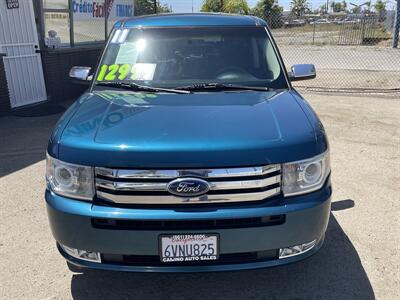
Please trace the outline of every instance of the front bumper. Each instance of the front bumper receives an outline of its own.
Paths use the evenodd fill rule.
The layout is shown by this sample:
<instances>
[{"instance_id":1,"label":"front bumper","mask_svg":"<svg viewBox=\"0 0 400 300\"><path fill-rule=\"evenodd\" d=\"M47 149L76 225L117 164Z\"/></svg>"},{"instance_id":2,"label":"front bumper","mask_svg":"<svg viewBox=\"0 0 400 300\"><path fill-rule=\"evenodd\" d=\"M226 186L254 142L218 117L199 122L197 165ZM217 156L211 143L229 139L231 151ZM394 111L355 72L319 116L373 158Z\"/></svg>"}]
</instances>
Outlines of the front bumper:
<instances>
[{"instance_id":1,"label":"front bumper","mask_svg":"<svg viewBox=\"0 0 400 300\"><path fill-rule=\"evenodd\" d=\"M131 265L116 263L97 263L80 260L70 256L59 247L60 252L67 260L76 265L98 269L144 272L191 272L236 270L260 268L279 265L301 260L315 253L322 245L329 218L330 206L331 188L329 178L323 189L306 195L286 198L280 197L263 203L240 205L225 207L211 206L206 209L196 210L123 208L94 205L88 202L78 201L56 195L50 191L46 191L46 198L49 220L53 235L58 243L69 247L107 254L126 256L159 256L158 239L160 234L218 233L220 237L220 254L230 255L260 251L278 250L282 248L317 240L316 245L309 251L301 255L280 259L256 260L258 261L221 264L191 265L172 266L167 264ZM285 215L285 221L281 224L270 226L214 229L210 228L205 230L201 228L188 230L142 229L135 230L113 229L103 229L95 228L92 222L94 218L118 220L139 220L143 221L166 220L184 220L231 219L264 217L273 215Z\"/></svg>"}]
</instances>

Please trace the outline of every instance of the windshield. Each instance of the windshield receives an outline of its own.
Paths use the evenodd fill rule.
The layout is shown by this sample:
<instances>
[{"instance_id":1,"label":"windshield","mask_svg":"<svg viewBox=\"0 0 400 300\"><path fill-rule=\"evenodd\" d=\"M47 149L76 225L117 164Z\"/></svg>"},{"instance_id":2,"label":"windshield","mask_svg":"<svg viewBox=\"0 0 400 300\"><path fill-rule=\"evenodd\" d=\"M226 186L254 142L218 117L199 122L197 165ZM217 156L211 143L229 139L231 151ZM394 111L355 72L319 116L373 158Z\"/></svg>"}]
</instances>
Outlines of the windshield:
<instances>
[{"instance_id":1,"label":"windshield","mask_svg":"<svg viewBox=\"0 0 400 300\"><path fill-rule=\"evenodd\" d=\"M114 30L100 65L96 78L96 82L121 82L134 83L151 87L177 88L188 85L213 83L220 84L230 84L276 88L288 88L276 54L264 28L260 27L212 27L182 28L176 27L174 28L143 28L121 29Z\"/></svg>"}]
</instances>

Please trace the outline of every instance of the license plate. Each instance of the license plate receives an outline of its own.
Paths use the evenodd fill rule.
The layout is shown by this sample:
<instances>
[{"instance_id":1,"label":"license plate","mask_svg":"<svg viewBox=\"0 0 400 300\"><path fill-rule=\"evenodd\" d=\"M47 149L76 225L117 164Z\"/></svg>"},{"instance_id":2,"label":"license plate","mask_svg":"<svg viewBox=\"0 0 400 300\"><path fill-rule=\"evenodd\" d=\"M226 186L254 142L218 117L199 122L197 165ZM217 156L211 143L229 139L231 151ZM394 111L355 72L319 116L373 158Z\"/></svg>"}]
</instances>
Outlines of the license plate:
<instances>
[{"instance_id":1,"label":"license plate","mask_svg":"<svg viewBox=\"0 0 400 300\"><path fill-rule=\"evenodd\" d=\"M160 235L160 255L161 261L166 263L171 262L195 262L217 260L219 251L218 242L219 234L184 234L180 235Z\"/></svg>"}]
</instances>

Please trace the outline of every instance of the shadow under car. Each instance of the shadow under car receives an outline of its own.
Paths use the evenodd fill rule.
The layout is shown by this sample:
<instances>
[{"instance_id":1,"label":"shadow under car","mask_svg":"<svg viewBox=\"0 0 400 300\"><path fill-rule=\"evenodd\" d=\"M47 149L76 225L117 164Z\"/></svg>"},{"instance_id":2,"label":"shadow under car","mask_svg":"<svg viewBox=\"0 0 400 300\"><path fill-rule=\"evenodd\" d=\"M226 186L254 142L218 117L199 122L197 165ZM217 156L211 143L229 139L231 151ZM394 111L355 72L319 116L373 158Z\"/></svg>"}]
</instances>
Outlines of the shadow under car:
<instances>
[{"instance_id":1,"label":"shadow under car","mask_svg":"<svg viewBox=\"0 0 400 300\"><path fill-rule=\"evenodd\" d=\"M289 265L258 270L233 272L209 273L132 273L86 270L82 273L73 275L71 283L72 295L74 299L123 298L146 299L316 299L348 299L352 298L369 299L374 299L374 292L356 250L349 239L340 226L333 214L331 214L324 245L317 254L303 261ZM355 205L352 200L346 199L333 206L340 206L336 210L350 208Z\"/></svg>"}]
</instances>

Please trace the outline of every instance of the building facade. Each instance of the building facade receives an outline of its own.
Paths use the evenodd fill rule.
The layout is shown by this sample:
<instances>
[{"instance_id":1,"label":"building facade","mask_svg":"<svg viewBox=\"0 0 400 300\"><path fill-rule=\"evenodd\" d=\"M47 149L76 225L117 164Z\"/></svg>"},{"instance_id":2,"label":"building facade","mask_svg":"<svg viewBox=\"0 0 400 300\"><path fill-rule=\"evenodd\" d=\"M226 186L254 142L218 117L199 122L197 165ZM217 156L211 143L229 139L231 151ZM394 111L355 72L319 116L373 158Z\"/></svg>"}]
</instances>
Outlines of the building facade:
<instances>
[{"instance_id":1,"label":"building facade","mask_svg":"<svg viewBox=\"0 0 400 300\"><path fill-rule=\"evenodd\" d=\"M4 115L17 108L35 104L45 101L62 101L76 97L88 87L74 83L67 77L71 67L77 65L95 67L105 41L112 28L113 24L119 19L131 17L134 15L134 0L100 0L96 1L80 0L0 0L0 115Z\"/></svg>"}]
</instances>

